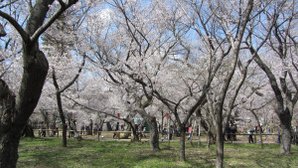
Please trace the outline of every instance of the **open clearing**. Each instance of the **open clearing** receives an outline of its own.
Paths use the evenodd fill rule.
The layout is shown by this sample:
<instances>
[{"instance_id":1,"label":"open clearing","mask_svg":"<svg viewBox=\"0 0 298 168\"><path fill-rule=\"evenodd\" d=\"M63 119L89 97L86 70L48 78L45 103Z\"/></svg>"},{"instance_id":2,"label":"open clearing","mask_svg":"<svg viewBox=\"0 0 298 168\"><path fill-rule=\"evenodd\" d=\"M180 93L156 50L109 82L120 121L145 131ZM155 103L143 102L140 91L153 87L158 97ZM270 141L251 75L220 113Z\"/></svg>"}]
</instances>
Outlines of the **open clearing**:
<instances>
[{"instance_id":1,"label":"open clearing","mask_svg":"<svg viewBox=\"0 0 298 168\"><path fill-rule=\"evenodd\" d=\"M186 152L187 162L180 162L178 153L179 145L178 141L170 142L161 142L160 146L162 150L156 153L151 151L149 143L145 142L140 142L136 143L117 141L106 141L82 140L84 141L69 140L68 147L66 148L61 147L61 140L56 138L49 138L43 139L39 138L29 139L26 138L21 140L19 151L19 158L17 168L30 168L34 167L39 168L87 168L93 167L106 168L152 168L156 167L169 168L176 168L197 167L201 168L208 167L215 167L215 145L211 146L210 151L205 144L199 145L196 143L191 144L187 141ZM225 144L225 167L244 168L270 167L271 168L298 168L298 147L293 144L291 156L282 156L279 152L279 145L275 144L265 144L262 150L259 144Z\"/></svg>"}]
</instances>

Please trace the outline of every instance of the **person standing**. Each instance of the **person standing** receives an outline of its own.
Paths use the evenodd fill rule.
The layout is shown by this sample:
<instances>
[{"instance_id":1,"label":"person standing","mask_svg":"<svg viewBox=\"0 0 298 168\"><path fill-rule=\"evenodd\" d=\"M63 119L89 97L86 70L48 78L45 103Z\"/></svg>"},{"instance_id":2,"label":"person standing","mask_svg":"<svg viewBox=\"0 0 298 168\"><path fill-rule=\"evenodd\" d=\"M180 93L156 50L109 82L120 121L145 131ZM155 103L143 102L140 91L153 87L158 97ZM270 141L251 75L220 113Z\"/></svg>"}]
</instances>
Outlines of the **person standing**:
<instances>
[{"instance_id":1,"label":"person standing","mask_svg":"<svg viewBox=\"0 0 298 168\"><path fill-rule=\"evenodd\" d=\"M117 122L116 125L115 131L119 131L119 122Z\"/></svg>"},{"instance_id":2,"label":"person standing","mask_svg":"<svg viewBox=\"0 0 298 168\"><path fill-rule=\"evenodd\" d=\"M254 143L253 137L254 129L249 129L248 132L249 135L248 138L249 143Z\"/></svg>"}]
</instances>

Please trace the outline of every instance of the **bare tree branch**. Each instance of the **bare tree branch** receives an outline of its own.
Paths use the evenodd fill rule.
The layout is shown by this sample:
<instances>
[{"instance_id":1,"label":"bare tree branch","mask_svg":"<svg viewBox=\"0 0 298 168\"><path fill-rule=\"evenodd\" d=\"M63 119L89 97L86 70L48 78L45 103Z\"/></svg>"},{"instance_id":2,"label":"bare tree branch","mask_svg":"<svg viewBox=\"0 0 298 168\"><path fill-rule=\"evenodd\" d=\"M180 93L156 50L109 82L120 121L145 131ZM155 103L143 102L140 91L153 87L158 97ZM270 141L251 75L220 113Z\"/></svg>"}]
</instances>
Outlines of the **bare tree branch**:
<instances>
[{"instance_id":1,"label":"bare tree branch","mask_svg":"<svg viewBox=\"0 0 298 168\"><path fill-rule=\"evenodd\" d=\"M18 22L12 17L6 13L0 10L0 16L7 20L18 32L21 36L23 40L23 41L27 42L31 41L30 40L29 36Z\"/></svg>"},{"instance_id":2,"label":"bare tree branch","mask_svg":"<svg viewBox=\"0 0 298 168\"><path fill-rule=\"evenodd\" d=\"M54 22L58 18L62 15L62 13L78 1L79 0L69 0L67 4L63 3L65 2L62 2L61 6L61 7L47 22L37 29L34 33L30 38L33 42L37 40L41 34L47 30ZM58 1L60 2L62 0ZM63 4L64 4L66 5L62 5Z\"/></svg>"}]
</instances>

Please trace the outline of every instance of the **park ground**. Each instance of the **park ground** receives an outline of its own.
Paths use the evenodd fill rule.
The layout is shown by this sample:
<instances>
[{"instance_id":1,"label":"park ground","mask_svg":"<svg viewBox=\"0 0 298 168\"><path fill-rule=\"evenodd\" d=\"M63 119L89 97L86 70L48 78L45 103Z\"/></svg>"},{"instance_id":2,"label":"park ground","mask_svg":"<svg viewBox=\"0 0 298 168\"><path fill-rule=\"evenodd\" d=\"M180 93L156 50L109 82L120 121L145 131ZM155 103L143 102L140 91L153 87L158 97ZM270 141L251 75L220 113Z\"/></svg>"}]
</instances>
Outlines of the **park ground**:
<instances>
[{"instance_id":1,"label":"park ground","mask_svg":"<svg viewBox=\"0 0 298 168\"><path fill-rule=\"evenodd\" d=\"M199 144L196 142L191 143L187 141L186 148L186 152L187 162L180 162L178 153L179 145L179 141L165 142L161 142L161 151L155 153L150 150L150 146L148 142L139 142L133 143L125 141L103 141L85 140L79 141L70 139L67 148L61 147L61 140L57 138L25 138L21 140L19 151L19 158L17 166L19 168L107 168L182 168L193 167L202 168L215 167L215 146L213 145L208 149L205 143ZM278 144L265 144L263 149L257 144L237 144L227 143L225 146L225 167L238 168L285 168L298 168L298 146L293 145L292 150L292 154L288 156L284 156L279 153L280 148Z\"/></svg>"}]
</instances>

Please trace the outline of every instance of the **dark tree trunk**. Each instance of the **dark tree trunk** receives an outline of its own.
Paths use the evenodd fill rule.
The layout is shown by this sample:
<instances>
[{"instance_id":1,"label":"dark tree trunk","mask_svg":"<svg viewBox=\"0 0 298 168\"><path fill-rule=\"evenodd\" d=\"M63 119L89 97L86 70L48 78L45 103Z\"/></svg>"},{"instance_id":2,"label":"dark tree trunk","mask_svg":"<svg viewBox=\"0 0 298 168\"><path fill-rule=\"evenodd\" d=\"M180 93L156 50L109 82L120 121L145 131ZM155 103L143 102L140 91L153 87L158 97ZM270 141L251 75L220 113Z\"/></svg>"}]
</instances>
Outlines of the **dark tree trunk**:
<instances>
[{"instance_id":1,"label":"dark tree trunk","mask_svg":"<svg viewBox=\"0 0 298 168\"><path fill-rule=\"evenodd\" d=\"M30 57L27 52L24 52L24 72L21 86L19 94L19 100L14 109L8 113L2 110L2 108L12 103L14 104L14 100L7 101L6 105L1 103L1 109L0 113L4 114L1 119L0 136L1 145L0 150L0 167L6 168L12 168L16 167L16 163L18 158L18 147L20 138L24 128L27 124L29 118L33 111L36 106L39 99L48 68L47 60L42 52L35 48L31 48L30 54L34 55L34 59ZM19 113L14 113L15 110ZM29 50L28 48L25 50Z\"/></svg>"},{"instance_id":2,"label":"dark tree trunk","mask_svg":"<svg viewBox=\"0 0 298 168\"><path fill-rule=\"evenodd\" d=\"M259 119L257 115L254 111L255 110L251 110L251 111L255 118L257 122L258 127L260 130L259 131L259 135L261 147L262 149L264 147L263 142L262 134L262 130L261 125Z\"/></svg>"},{"instance_id":3,"label":"dark tree trunk","mask_svg":"<svg viewBox=\"0 0 298 168\"><path fill-rule=\"evenodd\" d=\"M215 144L216 140L216 136L210 131L212 130L208 130L207 135L208 135L208 139L207 146L209 150L211 145L211 144Z\"/></svg>"},{"instance_id":4,"label":"dark tree trunk","mask_svg":"<svg viewBox=\"0 0 298 168\"><path fill-rule=\"evenodd\" d=\"M1 100L1 107L0 111L1 115L0 132L0 139L1 143L0 152L0 167L6 168L12 168L16 167L18 156L18 147L21 135L25 126L26 126L29 118L32 113L38 102L47 72L48 68L48 63L43 53L33 44L32 48L29 49L27 45L24 45L24 50L23 54L24 62L24 72L19 93L19 96L17 104L15 104L15 97L12 93L7 87L7 89L10 93L10 97L5 98L5 102ZM5 93L0 89L1 94ZM2 97L2 95L0 99L4 98Z\"/></svg>"},{"instance_id":5,"label":"dark tree trunk","mask_svg":"<svg viewBox=\"0 0 298 168\"><path fill-rule=\"evenodd\" d=\"M159 131L162 131L163 130L164 122L164 111L161 111L161 117L162 121L161 119L161 125Z\"/></svg>"},{"instance_id":6,"label":"dark tree trunk","mask_svg":"<svg viewBox=\"0 0 298 168\"><path fill-rule=\"evenodd\" d=\"M134 125L132 125L134 124L130 122L126 122L130 125L132 131L133 137L132 141L135 142L140 141L140 139L136 129Z\"/></svg>"},{"instance_id":7,"label":"dark tree trunk","mask_svg":"<svg viewBox=\"0 0 298 168\"><path fill-rule=\"evenodd\" d=\"M23 71L21 83L18 95L18 100L15 104L15 99L8 101L3 101L3 97L9 91L8 87L4 89L0 86L0 114L1 118L0 125L0 167L7 168L12 168L16 167L18 152L18 148L19 142L22 132L35 108L39 100L48 70L48 62L43 52L39 48L39 37L65 10L78 1L74 0L71 0L54 15L47 24L43 24L49 10L50 5L55 1L53 0L36 0L34 6L30 11L30 15L26 22L26 27L25 31L11 16L2 12L1 16L11 23L21 36L23 41L22 51L23 63ZM13 104L13 106L9 109L6 108ZM0 79L1 84L5 82Z\"/></svg>"},{"instance_id":8,"label":"dark tree trunk","mask_svg":"<svg viewBox=\"0 0 298 168\"><path fill-rule=\"evenodd\" d=\"M63 110L61 98L61 94L58 90L58 92L56 92L56 96L58 108L59 115L62 123L62 145L63 147L67 147L67 126L65 116Z\"/></svg>"},{"instance_id":9,"label":"dark tree trunk","mask_svg":"<svg viewBox=\"0 0 298 168\"><path fill-rule=\"evenodd\" d=\"M48 112L44 109L41 109L40 111L43 117L44 122L46 126L46 135L49 136L50 136L50 130L48 129L50 129L49 125L50 121L49 120L49 116Z\"/></svg>"},{"instance_id":10,"label":"dark tree trunk","mask_svg":"<svg viewBox=\"0 0 298 168\"><path fill-rule=\"evenodd\" d=\"M85 59L86 57L84 55L83 60L83 61L80 68L79 68L78 72L74 77L67 85L62 88L59 87L56 76L55 70L53 67L52 75L53 83L55 87L56 91L56 95L57 103L59 114L62 124L62 130L63 128L62 136L63 140L62 138L63 147L66 147L67 145L67 134L66 136L67 130L67 126L65 116L63 110L61 95L62 93L72 85L74 84L74 83L78 78L81 72L83 67L85 64ZM93 122L90 118L90 132L92 136L93 126Z\"/></svg>"},{"instance_id":11,"label":"dark tree trunk","mask_svg":"<svg viewBox=\"0 0 298 168\"><path fill-rule=\"evenodd\" d=\"M291 123L292 117L288 108L281 113L278 113L279 118L281 122L281 129L282 133L281 138L281 151L282 153L287 155L290 154L291 148L291 140L292 136L291 127Z\"/></svg>"},{"instance_id":12,"label":"dark tree trunk","mask_svg":"<svg viewBox=\"0 0 298 168\"><path fill-rule=\"evenodd\" d=\"M186 160L185 149L186 134L186 130L185 125L181 125L183 126L180 126L180 131L181 129L180 136L180 147L179 151L180 149L179 154L180 152L179 156L181 161L185 161Z\"/></svg>"},{"instance_id":13,"label":"dark tree trunk","mask_svg":"<svg viewBox=\"0 0 298 168\"><path fill-rule=\"evenodd\" d=\"M16 165L18 157L18 147L20 139L20 134L14 131L10 130L7 134L1 135L0 140L1 146L0 151L1 149L0 156L0 167L7 168L12 168L16 167Z\"/></svg>"},{"instance_id":14,"label":"dark tree trunk","mask_svg":"<svg viewBox=\"0 0 298 168\"><path fill-rule=\"evenodd\" d=\"M63 147L67 147L67 124L63 123L65 124L62 124L62 145Z\"/></svg>"},{"instance_id":15,"label":"dark tree trunk","mask_svg":"<svg viewBox=\"0 0 298 168\"><path fill-rule=\"evenodd\" d=\"M221 168L223 167L224 159L224 138L222 129L217 129L216 142L216 166L217 168Z\"/></svg>"},{"instance_id":16,"label":"dark tree trunk","mask_svg":"<svg viewBox=\"0 0 298 168\"><path fill-rule=\"evenodd\" d=\"M128 116L124 119L123 120L124 122L129 125L128 131L129 130L130 131L131 129L133 136L132 134L133 137L132 142L139 141L139 137L137 133L137 129L136 131L133 120L130 120Z\"/></svg>"},{"instance_id":17,"label":"dark tree trunk","mask_svg":"<svg viewBox=\"0 0 298 168\"><path fill-rule=\"evenodd\" d=\"M12 168L16 167L16 165L18 157L18 146L20 138L20 133L22 132L17 132L13 126L13 121L15 117L15 97L13 93L9 88L5 82L0 78L0 132L0 167L7 168L5 167Z\"/></svg>"},{"instance_id":18,"label":"dark tree trunk","mask_svg":"<svg viewBox=\"0 0 298 168\"><path fill-rule=\"evenodd\" d=\"M156 152L160 150L159 143L159 134L157 122L155 117L150 117L148 122L147 120L147 122L150 127L150 141L151 147L154 152Z\"/></svg>"},{"instance_id":19,"label":"dark tree trunk","mask_svg":"<svg viewBox=\"0 0 298 168\"><path fill-rule=\"evenodd\" d=\"M222 112L218 110L216 115L216 168L223 168L224 160L224 140L223 127L222 120L223 122Z\"/></svg>"},{"instance_id":20,"label":"dark tree trunk","mask_svg":"<svg viewBox=\"0 0 298 168\"><path fill-rule=\"evenodd\" d=\"M24 129L22 135L24 137L29 137L34 138L34 133L33 129L31 125L27 124Z\"/></svg>"}]
</instances>

